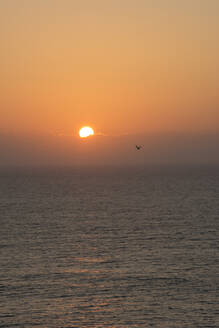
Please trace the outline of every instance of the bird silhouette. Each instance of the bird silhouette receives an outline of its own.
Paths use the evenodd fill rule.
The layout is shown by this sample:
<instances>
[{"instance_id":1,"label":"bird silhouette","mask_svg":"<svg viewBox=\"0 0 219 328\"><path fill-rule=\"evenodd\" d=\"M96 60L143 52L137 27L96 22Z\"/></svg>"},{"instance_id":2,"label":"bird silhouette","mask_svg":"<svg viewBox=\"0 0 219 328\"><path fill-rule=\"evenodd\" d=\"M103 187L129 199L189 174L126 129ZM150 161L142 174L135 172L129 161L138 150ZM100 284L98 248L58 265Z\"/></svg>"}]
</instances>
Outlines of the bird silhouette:
<instances>
[{"instance_id":1,"label":"bird silhouette","mask_svg":"<svg viewBox=\"0 0 219 328\"><path fill-rule=\"evenodd\" d=\"M137 145L135 146L137 150L139 150L143 147L141 145Z\"/></svg>"}]
</instances>

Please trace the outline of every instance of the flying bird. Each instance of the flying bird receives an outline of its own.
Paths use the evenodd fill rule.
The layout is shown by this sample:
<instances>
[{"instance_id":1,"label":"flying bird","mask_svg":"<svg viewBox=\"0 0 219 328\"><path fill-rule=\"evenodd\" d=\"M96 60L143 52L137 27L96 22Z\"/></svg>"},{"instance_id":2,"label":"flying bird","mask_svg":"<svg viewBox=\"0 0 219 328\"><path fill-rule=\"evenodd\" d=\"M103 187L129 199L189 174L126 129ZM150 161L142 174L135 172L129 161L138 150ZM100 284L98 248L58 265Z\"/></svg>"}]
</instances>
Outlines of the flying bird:
<instances>
[{"instance_id":1,"label":"flying bird","mask_svg":"<svg viewBox=\"0 0 219 328\"><path fill-rule=\"evenodd\" d=\"M143 147L141 145L137 145L135 146L137 150L139 150Z\"/></svg>"}]
</instances>

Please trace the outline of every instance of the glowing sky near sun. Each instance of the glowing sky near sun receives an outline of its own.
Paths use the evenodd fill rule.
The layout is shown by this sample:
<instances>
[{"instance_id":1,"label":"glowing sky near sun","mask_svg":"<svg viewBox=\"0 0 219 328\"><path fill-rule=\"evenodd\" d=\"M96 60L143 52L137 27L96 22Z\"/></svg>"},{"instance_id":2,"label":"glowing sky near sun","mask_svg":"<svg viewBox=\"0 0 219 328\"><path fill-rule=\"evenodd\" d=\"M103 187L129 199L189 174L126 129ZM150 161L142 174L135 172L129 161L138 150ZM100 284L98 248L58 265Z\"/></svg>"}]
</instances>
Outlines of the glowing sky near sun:
<instances>
[{"instance_id":1,"label":"glowing sky near sun","mask_svg":"<svg viewBox=\"0 0 219 328\"><path fill-rule=\"evenodd\" d=\"M0 131L11 133L35 132L61 134L77 134L80 127L89 124L101 133L112 134L127 134L151 132L186 132L219 131L219 98L218 94L219 64L219 2L215 0L188 0L182 1L164 0L122 0L100 1L41 0L35 1L23 0L15 1L1 0L0 5L0 45L1 49L0 70L1 74L0 89Z\"/></svg>"}]
</instances>

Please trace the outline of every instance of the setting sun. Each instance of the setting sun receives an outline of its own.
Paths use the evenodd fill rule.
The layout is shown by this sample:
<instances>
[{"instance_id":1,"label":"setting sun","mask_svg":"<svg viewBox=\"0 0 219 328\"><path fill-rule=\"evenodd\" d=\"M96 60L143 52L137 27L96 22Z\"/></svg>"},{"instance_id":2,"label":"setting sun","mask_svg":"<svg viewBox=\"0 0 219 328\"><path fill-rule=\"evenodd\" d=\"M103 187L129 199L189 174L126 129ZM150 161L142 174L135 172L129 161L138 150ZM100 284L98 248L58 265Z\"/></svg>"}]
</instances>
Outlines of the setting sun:
<instances>
[{"instance_id":1,"label":"setting sun","mask_svg":"<svg viewBox=\"0 0 219 328\"><path fill-rule=\"evenodd\" d=\"M79 134L81 138L85 138L89 136L94 135L94 131L91 127L85 126L86 127L82 127L79 132Z\"/></svg>"}]
</instances>

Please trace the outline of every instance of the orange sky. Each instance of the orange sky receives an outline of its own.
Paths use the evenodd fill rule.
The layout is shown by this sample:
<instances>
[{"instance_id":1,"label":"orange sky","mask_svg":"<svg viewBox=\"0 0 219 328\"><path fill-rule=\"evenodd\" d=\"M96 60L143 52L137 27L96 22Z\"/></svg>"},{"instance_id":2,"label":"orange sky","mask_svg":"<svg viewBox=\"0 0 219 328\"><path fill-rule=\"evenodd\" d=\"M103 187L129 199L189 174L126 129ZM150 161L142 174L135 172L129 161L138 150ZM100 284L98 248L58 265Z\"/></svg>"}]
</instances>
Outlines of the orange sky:
<instances>
[{"instance_id":1,"label":"orange sky","mask_svg":"<svg viewBox=\"0 0 219 328\"><path fill-rule=\"evenodd\" d=\"M144 143L146 151L135 162L166 160L171 157L173 162L181 158L182 161L219 161L215 156L219 131L219 2L215 0L186 0L182 1L170 0L112 0L108 1L96 0L39 0L35 1L23 0L16 1L2 0L0 4L0 142L0 163L29 162L43 161L53 163L62 159L63 163L116 162L134 162L134 143ZM77 136L79 128L84 125L91 125L99 136L82 144Z\"/></svg>"},{"instance_id":2,"label":"orange sky","mask_svg":"<svg viewBox=\"0 0 219 328\"><path fill-rule=\"evenodd\" d=\"M0 86L1 90L0 99L0 131L5 132L21 133L28 131L40 133L75 134L81 125L90 124L99 132L110 135L143 133L219 131L219 98L218 94L219 66L219 2L212 0L162 1L142 0L134 1L128 0L112 1L84 0L78 1L62 0L14 1L2 0L0 4L1 56L0 65L1 77Z\"/></svg>"}]
</instances>

